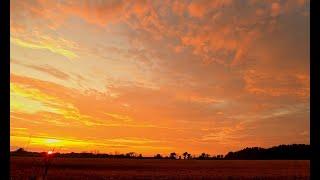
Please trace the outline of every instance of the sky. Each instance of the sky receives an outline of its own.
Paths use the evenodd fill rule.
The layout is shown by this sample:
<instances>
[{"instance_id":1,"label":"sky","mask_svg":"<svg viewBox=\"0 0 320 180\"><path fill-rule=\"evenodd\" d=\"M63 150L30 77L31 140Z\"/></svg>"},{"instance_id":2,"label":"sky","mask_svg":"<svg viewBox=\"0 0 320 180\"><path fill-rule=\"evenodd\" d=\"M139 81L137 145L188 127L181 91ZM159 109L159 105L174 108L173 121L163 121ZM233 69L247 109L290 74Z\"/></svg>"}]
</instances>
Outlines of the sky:
<instances>
[{"instance_id":1,"label":"sky","mask_svg":"<svg viewBox=\"0 0 320 180\"><path fill-rule=\"evenodd\" d=\"M309 75L310 25L310 1L300 0L165 0L161 1L125 0L81 0L77 1L55 0L10 0L10 101L10 144L12 150L21 147L31 151L47 151L53 148L60 152L89 152L118 153L135 152L150 156L158 153L166 155L171 152L198 154L204 152L212 154L222 154L252 146L269 147L281 144L310 143L310 79Z\"/></svg>"}]
</instances>

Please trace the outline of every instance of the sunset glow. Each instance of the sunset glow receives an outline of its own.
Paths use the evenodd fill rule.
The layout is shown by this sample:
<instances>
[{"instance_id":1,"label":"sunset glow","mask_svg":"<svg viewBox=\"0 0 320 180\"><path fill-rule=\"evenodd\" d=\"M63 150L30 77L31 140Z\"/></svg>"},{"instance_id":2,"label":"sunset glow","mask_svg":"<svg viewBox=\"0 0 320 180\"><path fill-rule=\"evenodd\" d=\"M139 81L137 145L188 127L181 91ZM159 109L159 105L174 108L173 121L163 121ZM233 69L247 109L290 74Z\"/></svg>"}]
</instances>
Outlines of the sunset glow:
<instances>
[{"instance_id":1,"label":"sunset glow","mask_svg":"<svg viewBox=\"0 0 320 180\"><path fill-rule=\"evenodd\" d=\"M281 144L310 143L309 125L310 101L309 52L310 31L309 0L244 0L165 0L161 1L135 0L98 0L60 1L32 0L28 1L10 0L10 50L11 79L10 85L11 145L12 150L22 147L28 150L52 153L53 148L60 152L70 152L97 151L107 153L120 153L135 152L147 155L189 152L195 154L206 152L212 154L224 154L228 152L254 146L267 147Z\"/></svg>"}]
</instances>

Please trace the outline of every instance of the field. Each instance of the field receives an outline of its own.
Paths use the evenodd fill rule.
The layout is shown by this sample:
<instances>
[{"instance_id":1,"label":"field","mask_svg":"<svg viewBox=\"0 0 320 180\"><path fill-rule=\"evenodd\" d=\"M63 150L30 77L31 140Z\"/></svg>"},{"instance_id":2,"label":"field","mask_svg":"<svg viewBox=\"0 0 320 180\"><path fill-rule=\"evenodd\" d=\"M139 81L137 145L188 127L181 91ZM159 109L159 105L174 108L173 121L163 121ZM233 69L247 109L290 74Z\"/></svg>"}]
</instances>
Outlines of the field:
<instances>
[{"instance_id":1,"label":"field","mask_svg":"<svg viewBox=\"0 0 320 180\"><path fill-rule=\"evenodd\" d=\"M49 168L47 179L57 180L58 179L72 179L76 180L85 179L309 179L310 162L303 160L219 160L173 160L141 159L97 159L75 158L57 158L52 160L52 163ZM43 172L43 163L41 158L22 157L11 157L11 179L39 179Z\"/></svg>"}]
</instances>

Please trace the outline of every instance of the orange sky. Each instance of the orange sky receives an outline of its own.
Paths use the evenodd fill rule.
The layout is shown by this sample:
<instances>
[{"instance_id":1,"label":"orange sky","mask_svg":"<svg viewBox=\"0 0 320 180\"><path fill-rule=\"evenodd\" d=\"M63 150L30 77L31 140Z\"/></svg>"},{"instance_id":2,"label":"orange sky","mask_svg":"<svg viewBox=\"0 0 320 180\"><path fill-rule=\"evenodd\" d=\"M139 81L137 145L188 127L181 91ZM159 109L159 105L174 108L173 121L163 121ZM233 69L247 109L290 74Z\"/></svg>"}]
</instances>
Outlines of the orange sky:
<instances>
[{"instance_id":1,"label":"orange sky","mask_svg":"<svg viewBox=\"0 0 320 180\"><path fill-rule=\"evenodd\" d=\"M54 147L61 152L77 152L97 150L108 153L124 153L132 151L146 155L152 155L156 153L167 154L171 152L198 154L202 152L214 154L237 150L250 146L268 147L273 145L297 143L309 143L309 108L309 54L310 28L309 1L299 0L244 0L219 0L176 1L172 0L154 1L106 0L76 1L12 0L10 16L11 76L10 90L11 106L11 150L20 147L36 151L46 151Z\"/></svg>"}]
</instances>

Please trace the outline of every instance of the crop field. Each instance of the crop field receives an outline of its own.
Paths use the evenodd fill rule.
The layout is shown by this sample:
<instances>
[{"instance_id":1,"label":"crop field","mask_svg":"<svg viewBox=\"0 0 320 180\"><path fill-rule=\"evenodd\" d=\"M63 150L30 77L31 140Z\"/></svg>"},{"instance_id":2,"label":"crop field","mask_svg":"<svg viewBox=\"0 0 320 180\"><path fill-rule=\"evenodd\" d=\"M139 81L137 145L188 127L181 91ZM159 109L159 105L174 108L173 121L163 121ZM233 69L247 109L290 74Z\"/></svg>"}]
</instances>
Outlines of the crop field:
<instances>
[{"instance_id":1,"label":"crop field","mask_svg":"<svg viewBox=\"0 0 320 180\"><path fill-rule=\"evenodd\" d=\"M50 180L65 179L72 179L76 180L89 179L174 179L309 179L310 161L306 160L183 160L153 159L105 159L83 158L53 158L49 167L46 179ZM43 159L30 157L11 157L11 179L41 179L44 171Z\"/></svg>"}]
</instances>

